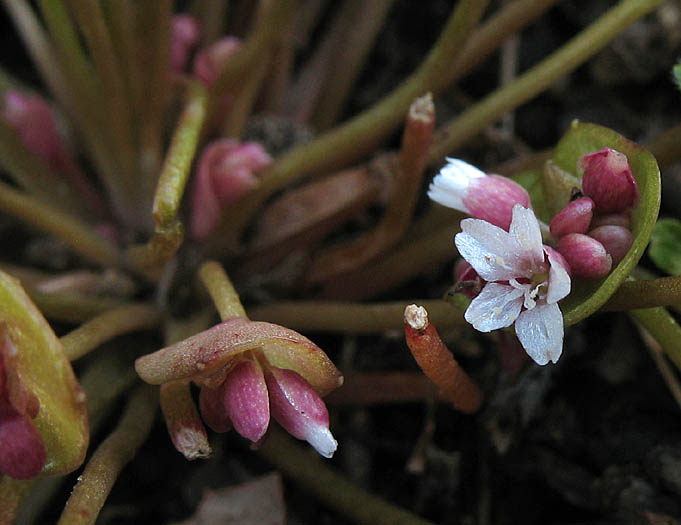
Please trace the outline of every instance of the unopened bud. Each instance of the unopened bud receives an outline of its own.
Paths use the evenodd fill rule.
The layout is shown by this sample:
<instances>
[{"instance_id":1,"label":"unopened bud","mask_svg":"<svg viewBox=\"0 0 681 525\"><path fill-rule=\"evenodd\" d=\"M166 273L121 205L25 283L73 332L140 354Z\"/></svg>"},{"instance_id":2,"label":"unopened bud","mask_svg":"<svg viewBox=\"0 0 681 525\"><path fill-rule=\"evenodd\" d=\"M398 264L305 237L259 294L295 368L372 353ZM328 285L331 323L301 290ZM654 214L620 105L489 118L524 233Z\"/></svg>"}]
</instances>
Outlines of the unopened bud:
<instances>
[{"instance_id":1,"label":"unopened bud","mask_svg":"<svg viewBox=\"0 0 681 525\"><path fill-rule=\"evenodd\" d=\"M633 240L633 236L630 230L622 226L608 225L604 225L591 230L588 235L600 242L611 256L613 261L613 266L617 265L624 257L631 247Z\"/></svg>"},{"instance_id":2,"label":"unopened bud","mask_svg":"<svg viewBox=\"0 0 681 525\"><path fill-rule=\"evenodd\" d=\"M428 193L429 198L445 206L467 213L476 218L481 219L508 230L512 217L512 211L515 204L520 204L525 208L530 208L530 196L524 188L510 179L499 175L487 175L477 168L459 159L448 159L448 163L434 179L429 188Z\"/></svg>"},{"instance_id":3,"label":"unopened bud","mask_svg":"<svg viewBox=\"0 0 681 525\"><path fill-rule=\"evenodd\" d=\"M573 276L588 279L598 279L606 276L610 271L612 267L612 258L607 252L604 246L598 241L587 235L578 233L571 233L560 239L558 246L558 250L563 256L570 266Z\"/></svg>"},{"instance_id":4,"label":"unopened bud","mask_svg":"<svg viewBox=\"0 0 681 525\"><path fill-rule=\"evenodd\" d=\"M205 48L201 49L195 57L193 65L193 72L201 81L209 87L213 85L229 60L241 45L240 39L233 37L224 37Z\"/></svg>"},{"instance_id":5,"label":"unopened bud","mask_svg":"<svg viewBox=\"0 0 681 525\"><path fill-rule=\"evenodd\" d=\"M306 441L316 449L319 454L327 458L332 457L337 447L337 443L329 429L329 418L327 409L321 397L303 377L293 370L270 367L266 372L267 385L269 389L272 415L285 430L295 437Z\"/></svg>"},{"instance_id":6,"label":"unopened bud","mask_svg":"<svg viewBox=\"0 0 681 525\"><path fill-rule=\"evenodd\" d=\"M47 456L43 439L32 421L27 415L21 414L6 404L0 401L4 406L0 406L0 474L5 474L14 479L27 479L32 478L41 472L46 462Z\"/></svg>"},{"instance_id":7,"label":"unopened bud","mask_svg":"<svg viewBox=\"0 0 681 525\"><path fill-rule=\"evenodd\" d=\"M270 411L267 385L260 366L254 361L250 359L245 359L234 366L225 379L224 392L224 402L235 430L244 437L254 442L259 441L264 435L269 425Z\"/></svg>"},{"instance_id":8,"label":"unopened bud","mask_svg":"<svg viewBox=\"0 0 681 525\"><path fill-rule=\"evenodd\" d=\"M607 225L620 226L629 229L631 224L631 220L628 213L615 213L611 214L598 214L593 217L590 228L594 229L598 227Z\"/></svg>"},{"instance_id":9,"label":"unopened bud","mask_svg":"<svg viewBox=\"0 0 681 525\"><path fill-rule=\"evenodd\" d=\"M203 151L198 162L192 205L191 224L192 236L196 239L202 239L212 231L219 222L223 209L239 199L260 183L256 173L271 163L271 158L261 145L253 142L241 143L227 138L210 143Z\"/></svg>"},{"instance_id":10,"label":"unopened bud","mask_svg":"<svg viewBox=\"0 0 681 525\"><path fill-rule=\"evenodd\" d=\"M594 201L588 197L581 197L569 203L558 213L552 219L550 225L550 231L553 236L558 239L570 233L585 233L588 229L592 219L594 207Z\"/></svg>"},{"instance_id":11,"label":"unopened bud","mask_svg":"<svg viewBox=\"0 0 681 525\"><path fill-rule=\"evenodd\" d=\"M583 193L593 199L596 206L596 210L600 213L620 212L636 204L638 197L638 189L626 156L618 151L608 148L604 148L598 151L582 156L579 161L579 166L584 172L582 181Z\"/></svg>"},{"instance_id":12,"label":"unopened bud","mask_svg":"<svg viewBox=\"0 0 681 525\"><path fill-rule=\"evenodd\" d=\"M198 43L200 36L200 27L195 17L187 14L178 14L172 18L171 37L171 65L173 72L180 73L184 70L192 48Z\"/></svg>"}]
</instances>

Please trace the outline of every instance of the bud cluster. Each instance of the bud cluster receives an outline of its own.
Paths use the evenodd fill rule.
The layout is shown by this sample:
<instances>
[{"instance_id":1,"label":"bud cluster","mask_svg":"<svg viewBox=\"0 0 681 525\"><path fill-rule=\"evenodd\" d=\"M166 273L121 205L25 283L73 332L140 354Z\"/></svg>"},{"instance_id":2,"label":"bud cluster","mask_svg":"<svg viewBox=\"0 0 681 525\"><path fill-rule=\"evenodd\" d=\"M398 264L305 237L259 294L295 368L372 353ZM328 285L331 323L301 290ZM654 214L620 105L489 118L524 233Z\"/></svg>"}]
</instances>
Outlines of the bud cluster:
<instances>
[{"instance_id":1,"label":"bud cluster","mask_svg":"<svg viewBox=\"0 0 681 525\"><path fill-rule=\"evenodd\" d=\"M588 279L598 279L606 276L625 256L632 244L633 236L630 230L629 210L636 204L638 197L638 188L625 155L611 148L604 148L598 151L587 154L580 158L578 165L583 172L583 194L579 195L554 216L550 224L550 230L553 236L558 239L558 250L568 263L573 276Z\"/></svg>"}]
</instances>

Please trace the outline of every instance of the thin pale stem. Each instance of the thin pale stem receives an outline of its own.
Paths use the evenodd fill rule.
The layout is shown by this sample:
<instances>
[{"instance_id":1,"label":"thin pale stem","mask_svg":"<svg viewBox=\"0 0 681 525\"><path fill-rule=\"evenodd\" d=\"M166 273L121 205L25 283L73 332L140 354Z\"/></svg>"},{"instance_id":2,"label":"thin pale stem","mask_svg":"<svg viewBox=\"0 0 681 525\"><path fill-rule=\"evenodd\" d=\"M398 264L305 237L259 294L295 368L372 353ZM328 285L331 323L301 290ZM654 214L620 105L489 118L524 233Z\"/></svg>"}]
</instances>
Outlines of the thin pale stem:
<instances>
[{"instance_id":1,"label":"thin pale stem","mask_svg":"<svg viewBox=\"0 0 681 525\"><path fill-rule=\"evenodd\" d=\"M283 114L286 96L289 91L294 67L295 55L295 33L296 15L301 11L299 10L286 20L287 26L281 30L280 37L274 46L267 76L262 86L262 92L259 98L259 106L262 112L274 114Z\"/></svg>"},{"instance_id":2,"label":"thin pale stem","mask_svg":"<svg viewBox=\"0 0 681 525\"><path fill-rule=\"evenodd\" d=\"M158 179L158 169L161 164L164 135L163 131L165 111L170 91L170 53L171 23L173 8L173 0L159 0L150 2L138 2L136 6L136 31L138 59L142 61L142 95L140 141L140 167L143 174L141 192L147 206L147 198L150 202Z\"/></svg>"},{"instance_id":3,"label":"thin pale stem","mask_svg":"<svg viewBox=\"0 0 681 525\"><path fill-rule=\"evenodd\" d=\"M252 67L248 74L242 81L242 86L230 106L229 112L226 117L222 127L222 136L232 138L239 139L255 104L270 64L270 56L262 56L259 62Z\"/></svg>"},{"instance_id":4,"label":"thin pale stem","mask_svg":"<svg viewBox=\"0 0 681 525\"><path fill-rule=\"evenodd\" d=\"M677 405L681 408L681 386L677 377L673 370L663 355L662 348L649 332L644 329L639 327L639 331L644 343L659 371Z\"/></svg>"},{"instance_id":5,"label":"thin pale stem","mask_svg":"<svg viewBox=\"0 0 681 525\"><path fill-rule=\"evenodd\" d=\"M31 299L38 307L45 317L51 320L68 323L80 323L88 320L95 316L117 307L121 307L121 301L116 299L89 297L71 293L48 293L42 292L31 287L25 287L27 293Z\"/></svg>"},{"instance_id":6,"label":"thin pale stem","mask_svg":"<svg viewBox=\"0 0 681 525\"><path fill-rule=\"evenodd\" d=\"M393 0L376 0L367 3L361 0L350 0L347 2L353 13L352 22L347 29L344 39L342 52L337 55L333 62L333 66L326 79L324 91L324 96L319 99L310 120L313 127L319 130L326 129L335 123L341 114L349 95L365 65L370 52L393 4Z\"/></svg>"},{"instance_id":7,"label":"thin pale stem","mask_svg":"<svg viewBox=\"0 0 681 525\"><path fill-rule=\"evenodd\" d=\"M60 339L69 360L73 361L85 355L107 341L128 333L152 328L158 325L161 317L158 309L150 305L142 304L124 306L108 311L93 318L74 330L65 335Z\"/></svg>"},{"instance_id":8,"label":"thin pale stem","mask_svg":"<svg viewBox=\"0 0 681 525\"><path fill-rule=\"evenodd\" d=\"M72 12L77 21L94 63L97 75L101 101L103 105L105 116L114 148L114 156L121 171L116 175L124 192L124 201L117 203L119 218L126 224L139 227L141 222L139 202L137 198L138 182L138 175L135 162L136 150L133 140L131 108L121 66L116 53L100 2L96 0L70 0L73 8Z\"/></svg>"},{"instance_id":9,"label":"thin pale stem","mask_svg":"<svg viewBox=\"0 0 681 525\"><path fill-rule=\"evenodd\" d=\"M338 332L356 334L377 334L392 330L402 330L404 325L403 314L406 305L413 300L379 303L364 303L333 301L291 301L266 304L248 309L250 319L266 321L288 327L301 332ZM466 324L463 318L463 310L458 311L443 300L421 300L417 302L426 307L433 322L442 327L462 326Z\"/></svg>"},{"instance_id":10,"label":"thin pale stem","mask_svg":"<svg viewBox=\"0 0 681 525\"><path fill-rule=\"evenodd\" d=\"M615 6L557 51L507 85L477 103L438 130L430 155L430 161L438 163L449 153L462 145L479 133L482 129L496 120L505 113L516 108L545 90L561 78L567 75L603 48L615 37L635 21L659 6L665 0L622 0Z\"/></svg>"},{"instance_id":11,"label":"thin pale stem","mask_svg":"<svg viewBox=\"0 0 681 525\"><path fill-rule=\"evenodd\" d=\"M87 464L67 502L59 521L59 525L94 524L121 470L134 456L137 450L146 439L150 431L157 411L158 401L155 389L145 385L136 389L132 394L121 419L112 433L99 446Z\"/></svg>"},{"instance_id":12,"label":"thin pale stem","mask_svg":"<svg viewBox=\"0 0 681 525\"><path fill-rule=\"evenodd\" d=\"M76 253L93 262L106 266L121 266L121 259L119 251L113 244L96 234L88 224L55 208L39 201L33 197L26 195L3 183L0 183L0 210L38 229L49 233L60 239Z\"/></svg>"},{"instance_id":13,"label":"thin pale stem","mask_svg":"<svg viewBox=\"0 0 681 525\"><path fill-rule=\"evenodd\" d=\"M9 524L14 523L20 508L23 502L35 484L36 479L22 480L16 480L4 475L0 479L0 523L4 523Z\"/></svg>"},{"instance_id":14,"label":"thin pale stem","mask_svg":"<svg viewBox=\"0 0 681 525\"><path fill-rule=\"evenodd\" d=\"M178 380L162 384L160 392L160 404L170 437L176 449L189 461L208 457L212 451L208 441L207 433L192 397L189 381Z\"/></svg>"},{"instance_id":15,"label":"thin pale stem","mask_svg":"<svg viewBox=\"0 0 681 525\"><path fill-rule=\"evenodd\" d=\"M445 72L461 50L463 44L482 15L487 5L488 1L460 0L435 45L419 69L404 81L402 85L381 101L345 124L287 153L262 174L263 183L259 188L227 211L224 224L228 226L227 242L234 243L243 228L267 197L286 184L313 173L322 174L333 168L338 168L356 161L372 151L401 123L412 101L430 90L435 94L445 87Z\"/></svg>"},{"instance_id":16,"label":"thin pale stem","mask_svg":"<svg viewBox=\"0 0 681 525\"><path fill-rule=\"evenodd\" d=\"M201 45L205 46L209 45L218 39L223 33L227 20L230 4L229 0L201 0L192 2L192 7L191 11L199 20L202 31L201 40Z\"/></svg>"},{"instance_id":17,"label":"thin pale stem","mask_svg":"<svg viewBox=\"0 0 681 525\"><path fill-rule=\"evenodd\" d=\"M209 293L223 321L231 318L240 317L247 317L238 295L231 281L220 263L213 261L208 261L202 265L199 271L199 276L202 282Z\"/></svg>"},{"instance_id":18,"label":"thin pale stem","mask_svg":"<svg viewBox=\"0 0 681 525\"><path fill-rule=\"evenodd\" d=\"M681 327L665 308L653 308L636 310L632 310L628 313L645 328L658 343L666 355L675 365L680 372L681 370Z\"/></svg>"},{"instance_id":19,"label":"thin pale stem","mask_svg":"<svg viewBox=\"0 0 681 525\"><path fill-rule=\"evenodd\" d=\"M309 454L307 450L296 444L280 430L276 428L270 428L267 439L258 451L263 456L296 484L315 495L315 497L353 522L370 524L383 523L395 525L424 525L430 523L422 518L373 495L344 477L341 473L323 463L319 458Z\"/></svg>"},{"instance_id":20,"label":"thin pale stem","mask_svg":"<svg viewBox=\"0 0 681 525\"><path fill-rule=\"evenodd\" d=\"M192 84L188 96L182 115L178 123L169 148L158 183L155 196L152 215L157 228L163 230L171 228L175 222L178 214L181 201L189 176L192 162L197 149L200 133L206 117L206 107L207 101L205 88L198 84Z\"/></svg>"}]
</instances>

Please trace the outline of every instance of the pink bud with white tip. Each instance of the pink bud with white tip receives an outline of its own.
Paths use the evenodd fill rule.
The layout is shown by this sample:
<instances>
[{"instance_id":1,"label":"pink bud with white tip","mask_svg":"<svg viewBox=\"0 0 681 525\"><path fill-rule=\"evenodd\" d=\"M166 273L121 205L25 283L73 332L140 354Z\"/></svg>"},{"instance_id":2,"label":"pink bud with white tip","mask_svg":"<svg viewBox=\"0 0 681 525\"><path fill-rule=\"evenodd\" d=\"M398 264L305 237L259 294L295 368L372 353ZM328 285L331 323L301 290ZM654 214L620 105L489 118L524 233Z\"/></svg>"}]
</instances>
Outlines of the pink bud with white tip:
<instances>
[{"instance_id":1,"label":"pink bud with white tip","mask_svg":"<svg viewBox=\"0 0 681 525\"><path fill-rule=\"evenodd\" d=\"M579 159L578 164L584 173L582 181L583 193L593 199L599 213L621 212L634 205L638 199L638 188L627 159L626 155L610 148L604 148L598 151L584 155Z\"/></svg>"},{"instance_id":2,"label":"pink bud with white tip","mask_svg":"<svg viewBox=\"0 0 681 525\"><path fill-rule=\"evenodd\" d=\"M578 233L572 233L561 238L558 245L558 250L568 263L574 277L580 277L586 279L598 279L606 276L612 270L612 258L607 252L604 246L597 240L587 235Z\"/></svg>"},{"instance_id":3,"label":"pink bud with white tip","mask_svg":"<svg viewBox=\"0 0 681 525\"><path fill-rule=\"evenodd\" d=\"M552 235L558 239L570 233L585 233L588 229L592 219L594 207L594 201L588 197L581 197L569 203L559 212L552 219L550 225L550 231Z\"/></svg>"}]
</instances>

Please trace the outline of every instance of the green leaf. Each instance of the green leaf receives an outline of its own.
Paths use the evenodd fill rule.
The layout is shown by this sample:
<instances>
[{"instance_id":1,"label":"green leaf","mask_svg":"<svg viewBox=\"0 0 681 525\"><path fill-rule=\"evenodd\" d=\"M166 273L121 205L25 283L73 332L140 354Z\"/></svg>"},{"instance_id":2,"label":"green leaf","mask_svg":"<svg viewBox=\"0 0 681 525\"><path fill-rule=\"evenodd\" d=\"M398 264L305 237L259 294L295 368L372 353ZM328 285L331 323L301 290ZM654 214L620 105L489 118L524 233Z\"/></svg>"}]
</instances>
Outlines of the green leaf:
<instances>
[{"instance_id":1,"label":"green leaf","mask_svg":"<svg viewBox=\"0 0 681 525\"><path fill-rule=\"evenodd\" d=\"M82 464L88 444L89 438L85 395L78 383L60 342L40 312L31 301L17 280L0 270L0 322L5 323L10 340L17 350L17 372L28 390L37 397L40 403L40 409L34 422L44 441L47 453L47 461L40 475L61 475L71 472Z\"/></svg>"},{"instance_id":2,"label":"green leaf","mask_svg":"<svg viewBox=\"0 0 681 525\"><path fill-rule=\"evenodd\" d=\"M551 217L545 203L545 194L542 186L541 171L532 169L520 172L512 177L513 180L525 188L529 194L535 215L541 220L546 221L546 217Z\"/></svg>"},{"instance_id":3,"label":"green leaf","mask_svg":"<svg viewBox=\"0 0 681 525\"><path fill-rule=\"evenodd\" d=\"M674 81L677 87L677 88L681 90L681 62L678 62L673 68L672 72Z\"/></svg>"},{"instance_id":4,"label":"green leaf","mask_svg":"<svg viewBox=\"0 0 681 525\"><path fill-rule=\"evenodd\" d=\"M644 252L649 241L658 215L660 203L660 173L655 157L639 145L623 137L614 131L598 125L574 121L569 130L559 142L554 152L553 162L560 168L580 178L582 174L578 173L577 162L582 155L607 147L614 149L626 155L639 189L639 201L632 211L632 232L634 237L632 245L628 253L606 278L596 281L573 280L572 292L560 303L566 326L576 323L597 311L617 289L635 267Z\"/></svg>"},{"instance_id":5,"label":"green leaf","mask_svg":"<svg viewBox=\"0 0 681 525\"><path fill-rule=\"evenodd\" d=\"M676 219L667 218L665 219L660 219L655 226L650 242L649 255L658 268L671 275L681 275L681 222Z\"/></svg>"}]
</instances>

